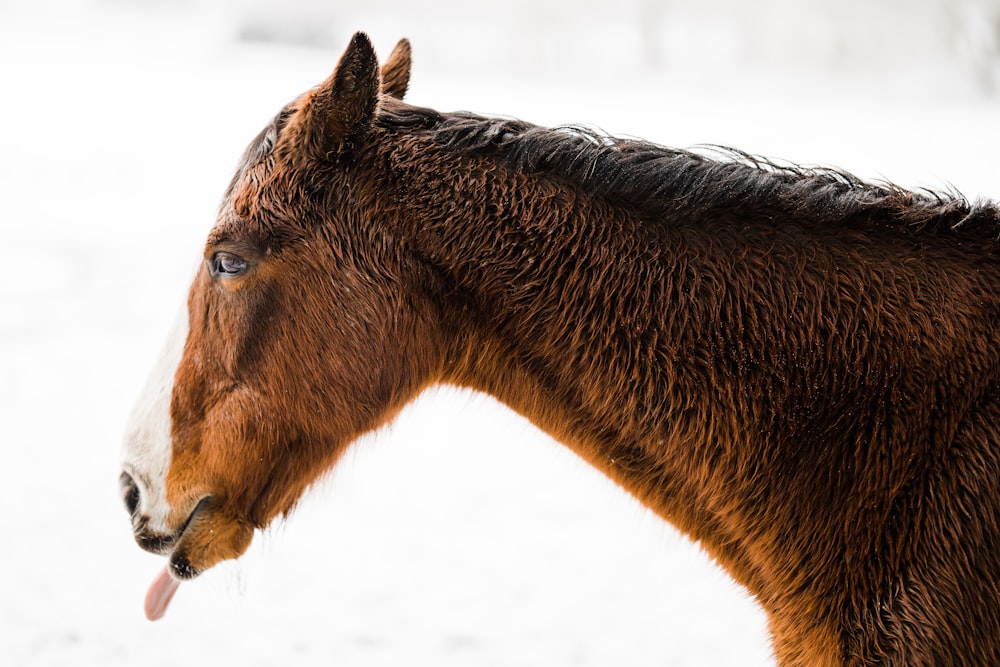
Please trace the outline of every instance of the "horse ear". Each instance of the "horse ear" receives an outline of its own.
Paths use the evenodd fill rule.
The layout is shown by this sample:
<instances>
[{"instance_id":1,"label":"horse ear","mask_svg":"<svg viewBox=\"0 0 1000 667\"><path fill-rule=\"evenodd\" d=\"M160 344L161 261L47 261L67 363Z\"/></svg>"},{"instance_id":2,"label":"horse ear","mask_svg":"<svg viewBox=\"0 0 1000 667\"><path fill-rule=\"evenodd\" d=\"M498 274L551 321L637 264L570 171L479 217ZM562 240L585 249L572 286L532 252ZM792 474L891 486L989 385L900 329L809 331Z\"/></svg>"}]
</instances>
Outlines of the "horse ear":
<instances>
[{"instance_id":1,"label":"horse ear","mask_svg":"<svg viewBox=\"0 0 1000 667\"><path fill-rule=\"evenodd\" d=\"M380 84L377 57L368 36L358 31L353 37L330 77L318 87L307 94L295 118L290 124L297 126L297 148L312 157L322 159L337 151L347 141L357 136L367 128L373 117L377 106Z\"/></svg>"},{"instance_id":2,"label":"horse ear","mask_svg":"<svg viewBox=\"0 0 1000 667\"><path fill-rule=\"evenodd\" d=\"M411 65L411 49L410 42L403 37L397 44L381 69L382 89L383 93L398 99L403 99L409 84Z\"/></svg>"}]
</instances>

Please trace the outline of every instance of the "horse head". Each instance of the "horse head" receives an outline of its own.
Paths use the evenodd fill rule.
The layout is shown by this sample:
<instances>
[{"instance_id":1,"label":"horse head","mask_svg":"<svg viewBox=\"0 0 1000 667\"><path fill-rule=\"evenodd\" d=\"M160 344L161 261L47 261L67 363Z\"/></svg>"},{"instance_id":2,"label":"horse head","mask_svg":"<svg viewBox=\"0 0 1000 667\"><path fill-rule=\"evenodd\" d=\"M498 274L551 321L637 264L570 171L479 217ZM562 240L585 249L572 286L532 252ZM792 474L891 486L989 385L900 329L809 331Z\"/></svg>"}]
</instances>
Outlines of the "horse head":
<instances>
[{"instance_id":1,"label":"horse head","mask_svg":"<svg viewBox=\"0 0 1000 667\"><path fill-rule=\"evenodd\" d=\"M222 560L238 557L249 547L254 530L289 512L303 492L355 438L385 422L426 384L433 353L432 316L411 288L406 255L397 245L388 242L373 205L362 211L353 203L369 196L358 183L356 163L381 100L404 95L409 77L409 44L402 40L381 71L367 36L357 33L328 80L286 106L248 148L226 193L176 329L135 410L126 436L121 484L136 539L143 548L169 556L169 573L175 581L193 577Z\"/></svg>"}]
</instances>

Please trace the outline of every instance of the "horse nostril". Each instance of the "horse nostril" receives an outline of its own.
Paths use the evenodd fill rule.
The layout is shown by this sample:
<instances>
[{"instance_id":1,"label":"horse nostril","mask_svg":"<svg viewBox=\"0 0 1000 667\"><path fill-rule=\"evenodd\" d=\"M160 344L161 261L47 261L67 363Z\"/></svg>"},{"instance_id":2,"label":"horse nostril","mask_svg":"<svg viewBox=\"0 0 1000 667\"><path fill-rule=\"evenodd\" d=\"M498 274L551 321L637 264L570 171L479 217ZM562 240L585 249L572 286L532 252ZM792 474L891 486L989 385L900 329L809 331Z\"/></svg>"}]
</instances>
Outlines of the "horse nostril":
<instances>
[{"instance_id":1,"label":"horse nostril","mask_svg":"<svg viewBox=\"0 0 1000 667\"><path fill-rule=\"evenodd\" d=\"M126 508L130 515L134 515L137 510L139 502L139 490L138 486L133 479L128 473L123 472L120 477L121 492Z\"/></svg>"}]
</instances>

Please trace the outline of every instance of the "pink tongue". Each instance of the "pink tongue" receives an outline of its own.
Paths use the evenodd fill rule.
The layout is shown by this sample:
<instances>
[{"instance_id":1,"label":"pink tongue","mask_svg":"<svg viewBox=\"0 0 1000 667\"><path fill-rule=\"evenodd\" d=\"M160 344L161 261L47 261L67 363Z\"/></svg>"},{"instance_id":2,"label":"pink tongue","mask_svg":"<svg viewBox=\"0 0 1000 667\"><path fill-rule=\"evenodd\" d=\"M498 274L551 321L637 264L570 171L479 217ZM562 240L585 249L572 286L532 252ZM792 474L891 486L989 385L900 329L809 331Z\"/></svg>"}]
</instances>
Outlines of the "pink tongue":
<instances>
[{"instance_id":1,"label":"pink tongue","mask_svg":"<svg viewBox=\"0 0 1000 667\"><path fill-rule=\"evenodd\" d=\"M179 587L180 582L172 578L169 573L169 566L166 566L151 585L146 595L144 605L145 614L148 620L154 621L163 617L172 598Z\"/></svg>"}]
</instances>

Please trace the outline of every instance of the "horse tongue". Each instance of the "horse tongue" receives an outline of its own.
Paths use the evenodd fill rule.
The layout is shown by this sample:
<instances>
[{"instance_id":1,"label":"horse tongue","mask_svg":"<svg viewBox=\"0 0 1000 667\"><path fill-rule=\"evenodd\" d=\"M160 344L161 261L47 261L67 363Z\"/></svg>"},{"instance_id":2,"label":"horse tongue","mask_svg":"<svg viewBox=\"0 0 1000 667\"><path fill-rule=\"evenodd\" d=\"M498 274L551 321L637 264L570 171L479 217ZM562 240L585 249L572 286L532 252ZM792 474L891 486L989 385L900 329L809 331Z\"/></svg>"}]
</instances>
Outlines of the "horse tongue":
<instances>
[{"instance_id":1,"label":"horse tongue","mask_svg":"<svg viewBox=\"0 0 1000 667\"><path fill-rule=\"evenodd\" d=\"M152 583L145 597L144 609L147 620L154 621L163 617L172 598L179 587L181 583L169 575L169 566L167 565Z\"/></svg>"}]
</instances>

